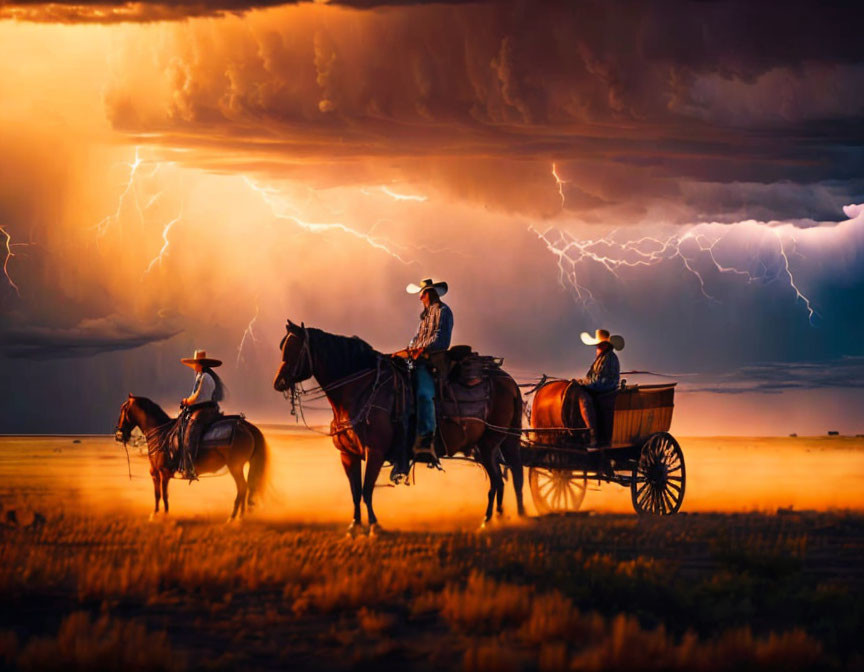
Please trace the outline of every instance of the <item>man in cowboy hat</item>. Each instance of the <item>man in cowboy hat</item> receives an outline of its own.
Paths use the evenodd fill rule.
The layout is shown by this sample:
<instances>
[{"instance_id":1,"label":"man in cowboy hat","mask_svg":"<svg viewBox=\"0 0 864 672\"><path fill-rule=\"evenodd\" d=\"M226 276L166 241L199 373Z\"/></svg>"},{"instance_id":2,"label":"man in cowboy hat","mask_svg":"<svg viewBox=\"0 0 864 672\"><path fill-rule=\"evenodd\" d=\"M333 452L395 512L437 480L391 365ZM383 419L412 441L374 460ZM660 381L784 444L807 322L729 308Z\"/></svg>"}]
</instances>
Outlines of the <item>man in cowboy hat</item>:
<instances>
[{"instance_id":1,"label":"man in cowboy hat","mask_svg":"<svg viewBox=\"0 0 864 672\"><path fill-rule=\"evenodd\" d=\"M584 378L577 379L575 387L580 410L583 420L590 433L589 448L597 448L597 421L594 396L604 392L609 392L618 388L620 380L620 365L615 350L622 350L625 344L623 337L616 335L610 335L610 331L603 329L597 329L594 336L584 332L580 333L583 344L596 346L596 358Z\"/></svg>"},{"instance_id":2,"label":"man in cowboy hat","mask_svg":"<svg viewBox=\"0 0 864 672\"><path fill-rule=\"evenodd\" d=\"M421 281L419 285L412 283L405 288L409 294L418 294L424 306L416 334L409 343L406 353L414 362L417 409L417 437L413 448L415 457L422 454L429 455L434 459L432 443L436 427L435 400L435 384L429 363L429 356L437 352L443 352L449 348L454 321L451 309L441 301L441 297L449 290L446 282L435 282L428 278Z\"/></svg>"},{"instance_id":3,"label":"man in cowboy hat","mask_svg":"<svg viewBox=\"0 0 864 672\"><path fill-rule=\"evenodd\" d=\"M195 379L192 393L180 401L184 416L183 425L181 455L181 467L185 478L196 479L193 463L198 451L200 439L206 428L221 415L218 403L224 398L224 387L220 378L213 370L222 364L220 360L208 358L205 350L195 350L193 358L183 358L180 362L195 370Z\"/></svg>"}]
</instances>

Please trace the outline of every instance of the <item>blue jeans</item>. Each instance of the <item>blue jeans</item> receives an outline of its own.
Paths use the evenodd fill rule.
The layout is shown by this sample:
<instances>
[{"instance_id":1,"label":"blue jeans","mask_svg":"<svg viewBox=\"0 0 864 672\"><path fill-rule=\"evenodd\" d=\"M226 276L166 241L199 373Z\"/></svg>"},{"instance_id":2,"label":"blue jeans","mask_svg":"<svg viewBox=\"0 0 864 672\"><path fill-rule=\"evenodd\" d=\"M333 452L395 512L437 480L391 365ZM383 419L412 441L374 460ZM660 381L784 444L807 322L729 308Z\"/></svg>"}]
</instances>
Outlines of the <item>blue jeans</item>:
<instances>
[{"instance_id":1,"label":"blue jeans","mask_svg":"<svg viewBox=\"0 0 864 672\"><path fill-rule=\"evenodd\" d=\"M435 385L433 377L425 362L417 361L415 365L415 374L417 413L417 434L421 436L433 434L436 428L436 421L434 400L435 396Z\"/></svg>"}]
</instances>

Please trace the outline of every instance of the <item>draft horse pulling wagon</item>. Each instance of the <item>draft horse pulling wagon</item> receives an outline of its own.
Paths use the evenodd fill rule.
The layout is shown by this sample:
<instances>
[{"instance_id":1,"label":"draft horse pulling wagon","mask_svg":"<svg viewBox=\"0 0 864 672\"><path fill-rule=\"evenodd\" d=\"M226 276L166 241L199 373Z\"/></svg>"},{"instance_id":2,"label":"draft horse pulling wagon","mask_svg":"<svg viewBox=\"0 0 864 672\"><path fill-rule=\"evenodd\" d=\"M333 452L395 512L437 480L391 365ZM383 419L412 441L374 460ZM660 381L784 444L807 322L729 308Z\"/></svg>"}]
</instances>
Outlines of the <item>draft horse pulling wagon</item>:
<instances>
[{"instance_id":1,"label":"draft horse pulling wagon","mask_svg":"<svg viewBox=\"0 0 864 672\"><path fill-rule=\"evenodd\" d=\"M616 483L630 488L633 507L638 514L669 515L678 512L684 498L686 475L683 453L677 441L669 432L672 417L675 383L655 385L624 385L615 391L598 395L595 400L598 424L598 448L588 449L588 432L581 420L573 381L554 380L541 384L535 392L530 415L530 428L523 439L521 453L523 466L529 467L529 485L537 513L561 513L578 510L583 502L589 481Z\"/></svg>"}]
</instances>

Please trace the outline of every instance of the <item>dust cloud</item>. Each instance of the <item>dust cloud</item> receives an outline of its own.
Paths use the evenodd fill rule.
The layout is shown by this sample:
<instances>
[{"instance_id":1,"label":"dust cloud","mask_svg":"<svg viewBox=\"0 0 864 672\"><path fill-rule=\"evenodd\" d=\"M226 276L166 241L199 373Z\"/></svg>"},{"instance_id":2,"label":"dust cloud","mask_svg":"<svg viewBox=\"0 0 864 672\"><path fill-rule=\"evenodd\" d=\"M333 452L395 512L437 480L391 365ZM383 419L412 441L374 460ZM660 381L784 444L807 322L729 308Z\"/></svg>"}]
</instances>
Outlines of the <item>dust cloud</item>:
<instances>
[{"instance_id":1,"label":"dust cloud","mask_svg":"<svg viewBox=\"0 0 864 672\"><path fill-rule=\"evenodd\" d=\"M680 438L687 469L686 495L681 512L772 512L782 508L801 510L864 509L864 439L847 437L817 438L720 438ZM131 481L123 448L110 437L44 437L0 437L0 501L5 509L17 508L26 519L27 511L72 511L106 515L118 513L149 516L154 501L146 453L130 447ZM296 524L347 524L352 512L349 489L338 455L329 438L303 430L265 430L271 453L271 476L268 494L254 516ZM483 470L471 462L447 461L443 472L417 467L410 486L389 487L388 468L381 472L375 497L375 509L384 526L405 529L473 529L482 517L488 484ZM228 475L203 475L199 482L173 481L169 491L172 518L226 519L230 512L235 492L232 478ZM628 488L591 481L581 510L599 513L632 513ZM511 521L515 512L512 483L506 483L505 512ZM535 514L526 474L525 497L529 514Z\"/></svg>"}]
</instances>

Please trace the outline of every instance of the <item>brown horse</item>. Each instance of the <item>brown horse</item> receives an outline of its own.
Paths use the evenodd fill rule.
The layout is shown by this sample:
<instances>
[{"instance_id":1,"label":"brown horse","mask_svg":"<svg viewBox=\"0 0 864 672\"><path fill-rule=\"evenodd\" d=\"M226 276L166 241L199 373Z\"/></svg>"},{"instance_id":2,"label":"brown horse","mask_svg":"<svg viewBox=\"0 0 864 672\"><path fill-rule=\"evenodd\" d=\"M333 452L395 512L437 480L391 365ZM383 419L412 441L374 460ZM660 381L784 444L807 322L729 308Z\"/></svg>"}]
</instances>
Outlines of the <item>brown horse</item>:
<instances>
[{"instance_id":1,"label":"brown horse","mask_svg":"<svg viewBox=\"0 0 864 672\"><path fill-rule=\"evenodd\" d=\"M259 429L246 420L238 420L233 439L229 444L201 445L194 463L196 473L214 473L226 465L238 488L229 522L246 512L247 497L250 510L254 505L254 496L262 494L266 485L269 465L267 444ZM154 487L155 503L154 516L159 513L160 496L163 502L165 515L169 512L168 495L168 484L175 471L169 460L167 438L177 420L168 416L159 406L147 398L130 395L122 405L115 432L115 439L124 443L128 442L132 431L136 426L144 433L147 440L151 475ZM244 475L244 465L250 463L248 483Z\"/></svg>"},{"instance_id":2,"label":"brown horse","mask_svg":"<svg viewBox=\"0 0 864 672\"><path fill-rule=\"evenodd\" d=\"M399 384L403 378L392 358L377 351L357 337L344 337L289 322L281 343L282 361L274 380L274 389L283 392L314 376L332 406L334 417L330 428L334 443L341 453L342 464L349 481L354 505L354 516L348 531L354 531L361 523L361 496L366 505L371 535L377 531L378 525L372 504L374 486L385 459L395 459L395 452L409 440L398 410L406 394L412 394L411 387ZM522 497L523 473L519 449L522 414L522 399L517 385L508 374L492 377L490 411L485 420L461 423L443 418L439 428L449 458L459 452L471 456L476 445L477 458L488 474L490 482L484 525L491 519L496 495L498 514L503 513L503 479L498 458L498 451L512 471L519 515L525 515ZM361 462L366 459L365 477L361 478Z\"/></svg>"}]
</instances>

